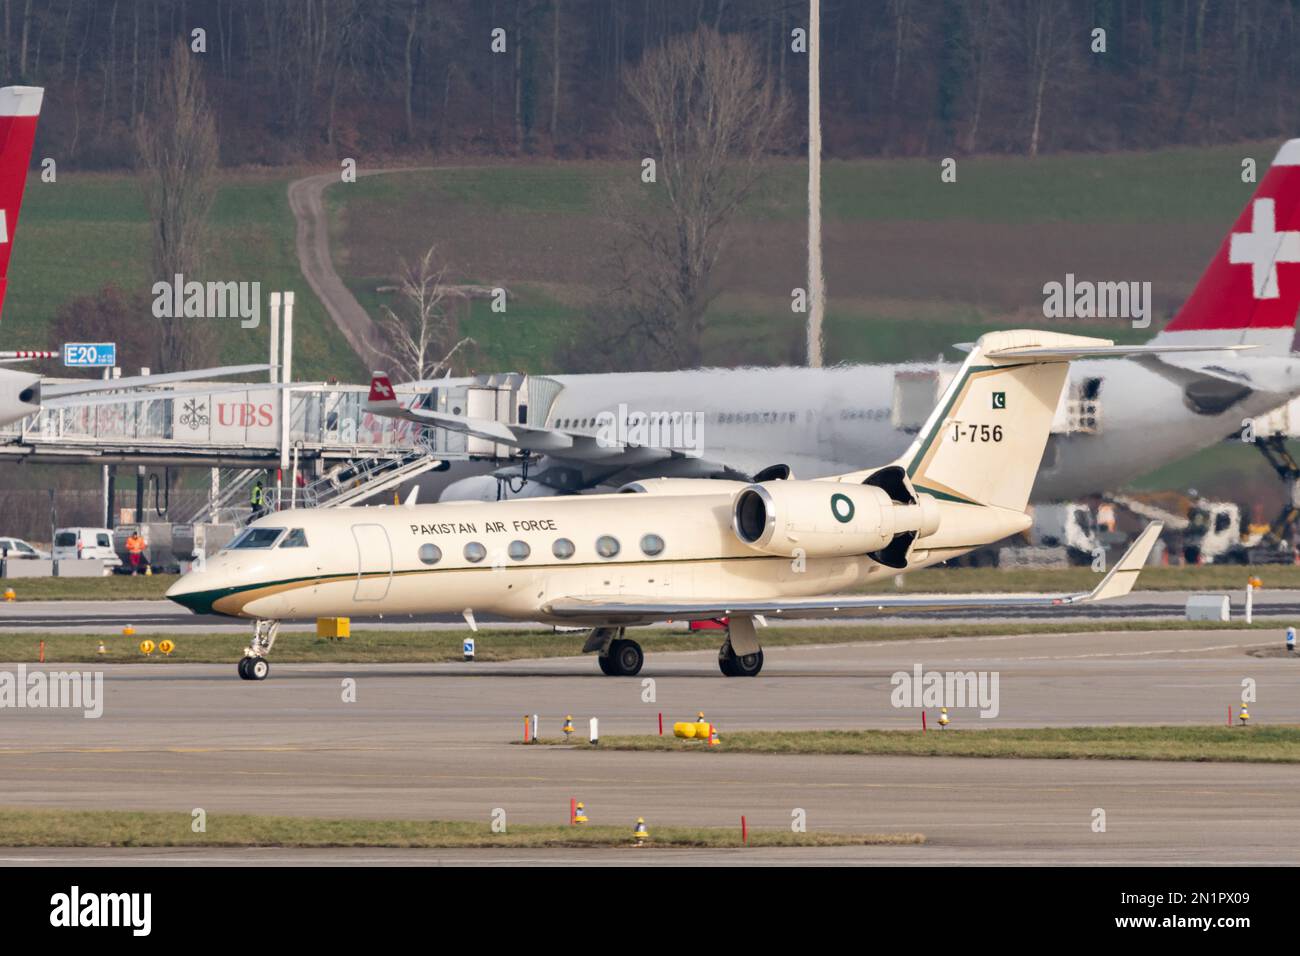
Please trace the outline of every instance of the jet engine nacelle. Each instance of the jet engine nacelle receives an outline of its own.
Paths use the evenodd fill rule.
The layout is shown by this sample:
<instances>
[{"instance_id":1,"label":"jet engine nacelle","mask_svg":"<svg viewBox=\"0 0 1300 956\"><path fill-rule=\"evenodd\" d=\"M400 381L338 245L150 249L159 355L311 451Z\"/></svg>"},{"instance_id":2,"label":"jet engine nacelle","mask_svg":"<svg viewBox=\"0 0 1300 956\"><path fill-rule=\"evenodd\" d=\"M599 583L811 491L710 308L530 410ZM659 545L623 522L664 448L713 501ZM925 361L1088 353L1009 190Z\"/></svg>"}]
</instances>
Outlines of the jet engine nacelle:
<instances>
[{"instance_id":1,"label":"jet engine nacelle","mask_svg":"<svg viewBox=\"0 0 1300 956\"><path fill-rule=\"evenodd\" d=\"M41 403L41 379L39 375L5 369L0 369L0 425L8 424L40 411Z\"/></svg>"},{"instance_id":2,"label":"jet engine nacelle","mask_svg":"<svg viewBox=\"0 0 1300 956\"><path fill-rule=\"evenodd\" d=\"M939 504L929 495L918 495L899 481L896 494L878 484L789 480L753 484L738 493L733 504L733 531L742 542L764 553L783 556L830 557L865 554L890 567L905 567L907 553L915 539L935 532L939 524Z\"/></svg>"}]
</instances>

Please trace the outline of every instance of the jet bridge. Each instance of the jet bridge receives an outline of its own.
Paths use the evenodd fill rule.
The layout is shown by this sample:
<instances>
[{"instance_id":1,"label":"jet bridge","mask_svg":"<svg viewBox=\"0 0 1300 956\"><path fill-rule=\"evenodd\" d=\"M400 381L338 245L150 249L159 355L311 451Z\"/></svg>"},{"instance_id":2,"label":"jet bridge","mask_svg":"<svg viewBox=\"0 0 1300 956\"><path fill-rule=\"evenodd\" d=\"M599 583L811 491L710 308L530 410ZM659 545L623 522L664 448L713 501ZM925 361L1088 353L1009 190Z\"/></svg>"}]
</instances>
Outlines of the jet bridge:
<instances>
[{"instance_id":1,"label":"jet bridge","mask_svg":"<svg viewBox=\"0 0 1300 956\"><path fill-rule=\"evenodd\" d=\"M135 394L130 401L108 403L103 397L72 408L47 409L0 429L0 459L46 463L210 468L212 486L205 505L186 517L191 524L243 524L250 518L249 497L254 481L264 480L266 508L351 506L364 503L450 461L478 459L499 460L520 456L518 448L365 412L368 387L304 382L283 390L270 383L238 384L215 382L165 386ZM563 387L554 380L515 372L397 386L399 399L456 414L514 424L543 420Z\"/></svg>"}]
</instances>

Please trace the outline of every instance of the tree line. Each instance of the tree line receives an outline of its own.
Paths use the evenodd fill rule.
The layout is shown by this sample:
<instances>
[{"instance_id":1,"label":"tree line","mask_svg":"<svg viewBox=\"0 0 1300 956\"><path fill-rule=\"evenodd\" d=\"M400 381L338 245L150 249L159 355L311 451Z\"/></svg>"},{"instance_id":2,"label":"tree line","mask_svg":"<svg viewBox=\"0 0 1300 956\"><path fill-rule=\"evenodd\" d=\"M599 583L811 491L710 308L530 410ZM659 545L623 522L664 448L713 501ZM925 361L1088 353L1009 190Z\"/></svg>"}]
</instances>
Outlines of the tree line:
<instances>
[{"instance_id":1,"label":"tree line","mask_svg":"<svg viewBox=\"0 0 1300 956\"><path fill-rule=\"evenodd\" d=\"M131 166L137 117L158 109L156 80L179 37L196 49L216 116L223 165L416 154L519 155L576 158L616 155L618 118L627 108L622 76L649 52L703 27L741 38L756 51L766 78L801 118L806 96L807 50L795 31L807 29L808 0L39 0L1 0L0 40L4 82L44 85L48 90L40 152L82 168ZM822 0L823 147L830 157L1143 148L1294 135L1300 82L1296 0Z\"/></svg>"}]
</instances>

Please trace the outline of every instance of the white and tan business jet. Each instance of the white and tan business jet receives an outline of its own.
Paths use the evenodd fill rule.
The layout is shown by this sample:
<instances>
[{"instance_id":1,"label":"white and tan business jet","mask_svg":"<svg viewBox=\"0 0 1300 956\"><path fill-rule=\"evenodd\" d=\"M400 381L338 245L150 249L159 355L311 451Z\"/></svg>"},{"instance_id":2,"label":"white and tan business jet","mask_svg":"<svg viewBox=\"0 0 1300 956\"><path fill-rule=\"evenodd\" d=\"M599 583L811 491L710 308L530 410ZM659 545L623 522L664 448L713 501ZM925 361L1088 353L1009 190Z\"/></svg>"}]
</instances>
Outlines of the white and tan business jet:
<instances>
[{"instance_id":1,"label":"white and tan business jet","mask_svg":"<svg viewBox=\"0 0 1300 956\"><path fill-rule=\"evenodd\" d=\"M1025 508L1072 358L1095 354L1131 354L1151 347L1115 347L1107 340L1034 331L988 333L980 339L907 453L893 464L816 481L784 480L749 483L701 479L666 479L639 483L630 493L505 501L283 511L258 519L202 569L182 576L166 596L195 611L256 619L254 637L238 669L244 679L264 679L279 620L297 618L460 612L473 628L476 613L592 628L583 651L596 652L605 675L636 675L644 664L641 646L624 636L626 627L664 621L726 619L727 633L718 658L725 676L757 676L764 661L754 622L914 609L1060 606L1121 596L1130 590L1161 529L1152 523L1093 591L1073 594L914 597L880 594L833 595L873 580L941 562L1029 527ZM375 407L393 401L389 382L377 373L369 397Z\"/></svg>"}]
</instances>

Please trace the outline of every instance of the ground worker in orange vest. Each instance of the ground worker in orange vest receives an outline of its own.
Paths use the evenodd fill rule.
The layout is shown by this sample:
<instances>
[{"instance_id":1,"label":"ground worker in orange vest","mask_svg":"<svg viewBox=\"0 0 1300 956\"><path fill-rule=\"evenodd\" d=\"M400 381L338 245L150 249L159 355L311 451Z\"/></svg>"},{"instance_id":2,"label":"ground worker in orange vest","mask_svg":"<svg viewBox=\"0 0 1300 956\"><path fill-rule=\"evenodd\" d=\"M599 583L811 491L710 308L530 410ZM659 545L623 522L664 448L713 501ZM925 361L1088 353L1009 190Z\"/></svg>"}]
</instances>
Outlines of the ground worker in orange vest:
<instances>
[{"instance_id":1,"label":"ground worker in orange vest","mask_svg":"<svg viewBox=\"0 0 1300 956\"><path fill-rule=\"evenodd\" d=\"M146 542L137 529L126 539L126 547L132 575L136 575L142 570L143 566Z\"/></svg>"}]
</instances>

